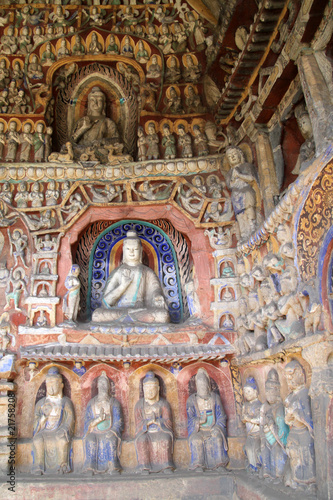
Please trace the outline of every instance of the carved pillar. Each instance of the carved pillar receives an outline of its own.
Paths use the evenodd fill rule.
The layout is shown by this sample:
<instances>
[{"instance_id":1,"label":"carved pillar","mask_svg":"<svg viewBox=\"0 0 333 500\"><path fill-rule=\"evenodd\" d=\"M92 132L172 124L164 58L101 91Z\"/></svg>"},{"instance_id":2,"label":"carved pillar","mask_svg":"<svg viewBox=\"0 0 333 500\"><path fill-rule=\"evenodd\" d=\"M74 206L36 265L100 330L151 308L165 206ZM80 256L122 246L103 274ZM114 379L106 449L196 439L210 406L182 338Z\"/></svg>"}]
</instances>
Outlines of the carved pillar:
<instances>
[{"instance_id":1,"label":"carved pillar","mask_svg":"<svg viewBox=\"0 0 333 500\"><path fill-rule=\"evenodd\" d=\"M329 342L328 341L313 345L303 348L302 355L312 368L312 376L310 390L312 412L314 427L317 491L318 499L325 500L333 499L333 471L332 446L330 432L330 406L332 402L333 390L333 366L327 364L328 354L333 351L333 341Z\"/></svg>"},{"instance_id":2,"label":"carved pillar","mask_svg":"<svg viewBox=\"0 0 333 500\"><path fill-rule=\"evenodd\" d=\"M274 196L279 195L279 189L275 166L273 153L268 133L259 130L256 142L256 148L258 160L258 167L261 192L263 198L265 215L266 219L274 209Z\"/></svg>"},{"instance_id":3,"label":"carved pillar","mask_svg":"<svg viewBox=\"0 0 333 500\"><path fill-rule=\"evenodd\" d=\"M297 60L298 70L300 75L301 83L312 125L317 154L323 152L332 140L333 136L333 103L327 83L319 66L316 57L311 49L305 49L300 55Z\"/></svg>"}]
</instances>

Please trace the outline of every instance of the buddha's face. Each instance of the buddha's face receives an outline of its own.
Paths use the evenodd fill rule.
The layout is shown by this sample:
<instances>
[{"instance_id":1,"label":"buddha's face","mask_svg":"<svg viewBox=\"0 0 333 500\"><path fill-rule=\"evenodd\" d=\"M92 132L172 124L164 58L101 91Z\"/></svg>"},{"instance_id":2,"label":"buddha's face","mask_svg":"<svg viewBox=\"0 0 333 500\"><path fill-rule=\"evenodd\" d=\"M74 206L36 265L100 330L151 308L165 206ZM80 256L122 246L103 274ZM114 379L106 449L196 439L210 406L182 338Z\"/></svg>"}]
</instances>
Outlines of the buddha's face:
<instances>
[{"instance_id":1,"label":"buddha's face","mask_svg":"<svg viewBox=\"0 0 333 500\"><path fill-rule=\"evenodd\" d=\"M153 400L158 398L159 394L159 384L156 382L148 382L143 385L144 396L145 400Z\"/></svg>"},{"instance_id":2,"label":"buddha's face","mask_svg":"<svg viewBox=\"0 0 333 500\"><path fill-rule=\"evenodd\" d=\"M278 387L266 387L265 394L266 392L266 400L267 400L269 404L273 404L277 402L279 399L279 392Z\"/></svg>"},{"instance_id":3,"label":"buddha's face","mask_svg":"<svg viewBox=\"0 0 333 500\"><path fill-rule=\"evenodd\" d=\"M101 394L108 394L109 387L108 386L108 381L104 377L100 377L98 380L97 386L98 388L98 393Z\"/></svg>"},{"instance_id":4,"label":"buddha's face","mask_svg":"<svg viewBox=\"0 0 333 500\"><path fill-rule=\"evenodd\" d=\"M36 128L37 133L42 133L43 131L43 124L39 123Z\"/></svg>"},{"instance_id":5,"label":"buddha's face","mask_svg":"<svg viewBox=\"0 0 333 500\"><path fill-rule=\"evenodd\" d=\"M185 135L185 131L181 126L179 129L178 127L178 132L180 136L181 136Z\"/></svg>"},{"instance_id":6,"label":"buddha's face","mask_svg":"<svg viewBox=\"0 0 333 500\"><path fill-rule=\"evenodd\" d=\"M204 398L208 396L210 393L210 389L208 381L206 377L202 376L198 377L196 377L196 383L197 393L199 396L200 397Z\"/></svg>"},{"instance_id":7,"label":"buddha's face","mask_svg":"<svg viewBox=\"0 0 333 500\"><path fill-rule=\"evenodd\" d=\"M134 266L140 264L141 262L142 253L142 249L140 240L134 239L129 239L124 241L123 250L123 260L126 264Z\"/></svg>"},{"instance_id":8,"label":"buddha's face","mask_svg":"<svg viewBox=\"0 0 333 500\"><path fill-rule=\"evenodd\" d=\"M97 116L102 114L104 107L105 102L105 98L104 95L100 94L96 94L94 95L90 95L88 99L88 114L94 115Z\"/></svg>"},{"instance_id":9,"label":"buddha's face","mask_svg":"<svg viewBox=\"0 0 333 500\"><path fill-rule=\"evenodd\" d=\"M245 386L243 390L244 396L247 401L254 401L258 396L258 391L254 388L250 386Z\"/></svg>"},{"instance_id":10,"label":"buddha's face","mask_svg":"<svg viewBox=\"0 0 333 500\"><path fill-rule=\"evenodd\" d=\"M155 126L152 124L148 126L148 133L151 134L155 134Z\"/></svg>"},{"instance_id":11,"label":"buddha's face","mask_svg":"<svg viewBox=\"0 0 333 500\"><path fill-rule=\"evenodd\" d=\"M28 123L24 125L24 132L26 133L30 133L31 129L31 125L32 124Z\"/></svg>"},{"instance_id":12,"label":"buddha's face","mask_svg":"<svg viewBox=\"0 0 333 500\"><path fill-rule=\"evenodd\" d=\"M309 115L305 114L301 116L297 122L301 132L304 138L309 137L310 137L314 134L313 133L312 127Z\"/></svg>"},{"instance_id":13,"label":"buddha's face","mask_svg":"<svg viewBox=\"0 0 333 500\"><path fill-rule=\"evenodd\" d=\"M46 379L46 387L47 395L50 396L56 396L61 394L62 392L63 384L61 378L62 377L50 377Z\"/></svg>"},{"instance_id":14,"label":"buddha's face","mask_svg":"<svg viewBox=\"0 0 333 500\"><path fill-rule=\"evenodd\" d=\"M12 132L15 132L16 130L17 125L16 122L10 122L9 126L9 130Z\"/></svg>"},{"instance_id":15,"label":"buddha's face","mask_svg":"<svg viewBox=\"0 0 333 500\"><path fill-rule=\"evenodd\" d=\"M242 156L239 150L235 148L230 148L226 153L227 157L230 167L236 166L240 164L242 161Z\"/></svg>"}]
</instances>

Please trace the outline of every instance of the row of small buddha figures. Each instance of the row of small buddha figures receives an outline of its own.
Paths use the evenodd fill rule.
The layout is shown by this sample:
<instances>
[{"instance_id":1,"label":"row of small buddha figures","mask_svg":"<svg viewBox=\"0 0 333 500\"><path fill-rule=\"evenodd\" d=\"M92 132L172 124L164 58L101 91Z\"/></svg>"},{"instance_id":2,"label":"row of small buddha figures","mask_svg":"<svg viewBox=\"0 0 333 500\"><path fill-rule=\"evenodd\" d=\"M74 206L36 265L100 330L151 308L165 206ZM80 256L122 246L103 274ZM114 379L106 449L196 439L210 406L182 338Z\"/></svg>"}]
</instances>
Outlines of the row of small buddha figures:
<instances>
[{"instance_id":1,"label":"row of small buddha figures","mask_svg":"<svg viewBox=\"0 0 333 500\"><path fill-rule=\"evenodd\" d=\"M46 378L46 396L37 402L35 409L33 440L33 462L32 473L37 474L71 472L71 441L73 437L75 421L74 407L70 399L63 395L63 379L57 368L49 368ZM219 394L211 390L210 378L205 369L200 368L195 376L196 390L187 400L187 414L188 440L191 453L191 469L198 471L225 467L229 462L226 426L226 417ZM161 397L159 381L153 371L148 371L143 380L143 397L138 400L134 408L135 424L135 446L138 465L136 471L143 474L155 472L171 473L174 469L173 452L174 438L171 407L167 400ZM103 371L97 381L97 395L90 400L85 411L83 444L84 448L84 463L82 469L84 473L98 473L119 474L122 468L120 463L121 438L124 427L123 411L119 401L110 395L110 380Z\"/></svg>"},{"instance_id":2,"label":"row of small buddha figures","mask_svg":"<svg viewBox=\"0 0 333 500\"><path fill-rule=\"evenodd\" d=\"M14 118L7 123L0 119L0 158L6 161L13 161L27 162L32 161L39 162L43 162L47 161L51 154L52 146L52 135L53 131L52 127L45 127L45 123L39 122L34 123L31 121L25 121L22 126L20 121ZM0 95L0 109L2 101ZM17 98L20 98L20 90ZM7 132L5 127L8 127ZM20 133L21 126L22 128Z\"/></svg>"}]
</instances>

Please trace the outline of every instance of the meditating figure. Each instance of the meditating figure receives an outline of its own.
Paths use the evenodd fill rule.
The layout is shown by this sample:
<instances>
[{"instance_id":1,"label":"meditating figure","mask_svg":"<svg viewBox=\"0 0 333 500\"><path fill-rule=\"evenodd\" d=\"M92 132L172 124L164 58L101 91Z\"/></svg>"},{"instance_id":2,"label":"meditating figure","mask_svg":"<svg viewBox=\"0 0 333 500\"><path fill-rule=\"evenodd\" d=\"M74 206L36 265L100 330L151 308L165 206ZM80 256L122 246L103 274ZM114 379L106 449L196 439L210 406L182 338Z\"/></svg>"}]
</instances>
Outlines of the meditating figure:
<instances>
[{"instance_id":1,"label":"meditating figure","mask_svg":"<svg viewBox=\"0 0 333 500\"><path fill-rule=\"evenodd\" d=\"M130 321L139 321L145 323L170 323L170 317L167 309L160 282L154 271L142 264L142 245L140 239L135 231L128 231L123 246L123 263L111 273L108 279L103 293L102 306L94 311L91 319L95 322Z\"/></svg>"},{"instance_id":2,"label":"meditating figure","mask_svg":"<svg viewBox=\"0 0 333 500\"><path fill-rule=\"evenodd\" d=\"M85 414L84 433L84 442L85 454L84 471L91 471L94 473L106 473L111 474L118 473L121 469L119 460L121 439L121 435L123 428L123 418L122 411L119 401L110 395L110 382L104 370L97 381L98 394L89 401Z\"/></svg>"},{"instance_id":3,"label":"meditating figure","mask_svg":"<svg viewBox=\"0 0 333 500\"><path fill-rule=\"evenodd\" d=\"M32 473L37 474L43 474L49 472L67 473L71 471L69 458L71 441L74 431L74 410L73 405L70 399L63 395L63 383L61 375L56 367L51 367L46 376L46 396L38 401L35 408L34 428L33 437L33 462Z\"/></svg>"},{"instance_id":4,"label":"meditating figure","mask_svg":"<svg viewBox=\"0 0 333 500\"><path fill-rule=\"evenodd\" d=\"M226 424L226 417L221 400L219 395L211 390L210 379L208 374L205 369L199 368L195 378L197 392L191 395L187 401L187 409L189 444L191 455L191 462L190 469L194 469L198 472L204 469L213 469L226 466L229 460L227 450L228 450Z\"/></svg>"},{"instance_id":5,"label":"meditating figure","mask_svg":"<svg viewBox=\"0 0 333 500\"><path fill-rule=\"evenodd\" d=\"M171 409L169 403L159 395L159 382L153 371L149 371L146 375L143 381L143 388L144 396L136 403L134 411L136 428L135 445L139 472L146 473L163 471L165 473L171 473L174 467L172 455L173 451L173 442L172 419Z\"/></svg>"}]
</instances>

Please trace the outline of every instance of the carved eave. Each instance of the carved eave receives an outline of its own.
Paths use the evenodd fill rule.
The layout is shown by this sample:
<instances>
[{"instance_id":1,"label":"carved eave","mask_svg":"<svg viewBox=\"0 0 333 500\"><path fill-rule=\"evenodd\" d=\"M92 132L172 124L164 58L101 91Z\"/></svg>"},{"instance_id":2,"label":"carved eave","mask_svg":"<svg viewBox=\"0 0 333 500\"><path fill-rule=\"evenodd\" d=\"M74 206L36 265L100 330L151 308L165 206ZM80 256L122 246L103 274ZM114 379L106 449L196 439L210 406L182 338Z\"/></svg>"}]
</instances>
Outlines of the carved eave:
<instances>
[{"instance_id":1,"label":"carved eave","mask_svg":"<svg viewBox=\"0 0 333 500\"><path fill-rule=\"evenodd\" d=\"M20 358L24 360L53 361L70 361L70 360L120 362L153 362L166 364L170 364L179 361L186 363L201 360L213 360L222 359L227 355L233 354L235 350L231 344L225 345L220 344L218 345L203 344L195 345L175 345L125 346L103 345L87 345L74 343L70 343L63 345L53 343L42 345L26 346L20 348Z\"/></svg>"}]
</instances>

